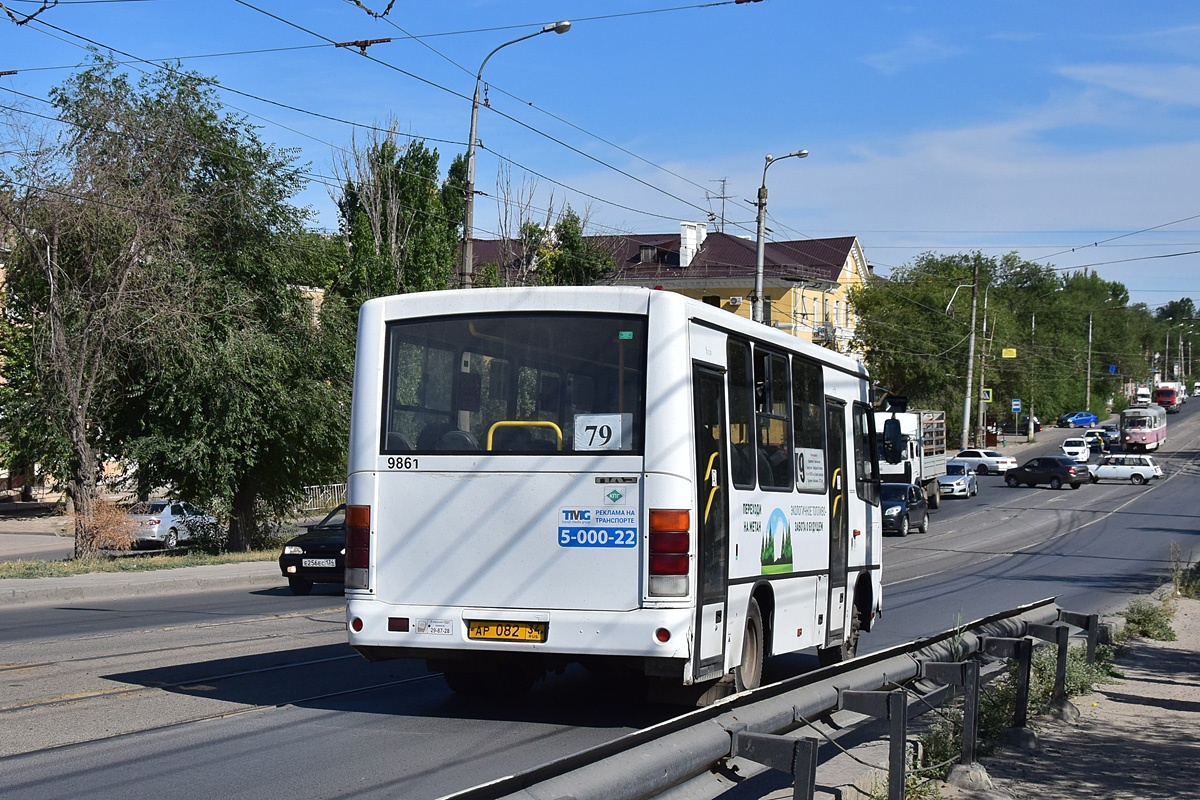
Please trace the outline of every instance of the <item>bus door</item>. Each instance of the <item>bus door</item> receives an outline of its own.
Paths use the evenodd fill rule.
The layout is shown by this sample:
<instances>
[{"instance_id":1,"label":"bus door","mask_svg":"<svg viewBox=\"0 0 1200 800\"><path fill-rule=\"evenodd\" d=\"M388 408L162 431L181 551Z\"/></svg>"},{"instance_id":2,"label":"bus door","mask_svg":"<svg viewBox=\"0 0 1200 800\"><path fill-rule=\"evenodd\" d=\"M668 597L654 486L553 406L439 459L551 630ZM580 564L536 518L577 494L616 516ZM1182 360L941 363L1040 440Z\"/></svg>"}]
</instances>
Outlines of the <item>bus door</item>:
<instances>
[{"instance_id":1,"label":"bus door","mask_svg":"<svg viewBox=\"0 0 1200 800\"><path fill-rule=\"evenodd\" d=\"M844 637L847 568L848 508L845 404L833 398L826 397L827 447L827 467L829 502L829 583L828 622L826 629L826 647L840 645Z\"/></svg>"},{"instance_id":2,"label":"bus door","mask_svg":"<svg viewBox=\"0 0 1200 800\"><path fill-rule=\"evenodd\" d=\"M723 673L727 584L728 518L728 473L726 459L724 379L722 371L696 364L694 368L695 417L694 426L696 468L698 555L696 632L693 657L693 682L718 677Z\"/></svg>"}]
</instances>

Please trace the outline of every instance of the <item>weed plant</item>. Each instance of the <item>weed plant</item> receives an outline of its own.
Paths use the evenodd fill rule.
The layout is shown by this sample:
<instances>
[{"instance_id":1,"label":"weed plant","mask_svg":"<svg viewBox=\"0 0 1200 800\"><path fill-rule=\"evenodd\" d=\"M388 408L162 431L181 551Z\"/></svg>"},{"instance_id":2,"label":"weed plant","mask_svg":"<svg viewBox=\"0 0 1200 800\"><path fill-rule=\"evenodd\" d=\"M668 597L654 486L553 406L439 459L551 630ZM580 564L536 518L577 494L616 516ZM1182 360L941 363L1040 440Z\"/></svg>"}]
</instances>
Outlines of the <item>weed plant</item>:
<instances>
[{"instance_id":1,"label":"weed plant","mask_svg":"<svg viewBox=\"0 0 1200 800\"><path fill-rule=\"evenodd\" d=\"M1194 599L1200 596L1200 566L1191 562L1184 562L1181 547L1177 542L1172 542L1170 550L1172 565L1171 570L1173 583L1177 594L1181 596Z\"/></svg>"}]
</instances>

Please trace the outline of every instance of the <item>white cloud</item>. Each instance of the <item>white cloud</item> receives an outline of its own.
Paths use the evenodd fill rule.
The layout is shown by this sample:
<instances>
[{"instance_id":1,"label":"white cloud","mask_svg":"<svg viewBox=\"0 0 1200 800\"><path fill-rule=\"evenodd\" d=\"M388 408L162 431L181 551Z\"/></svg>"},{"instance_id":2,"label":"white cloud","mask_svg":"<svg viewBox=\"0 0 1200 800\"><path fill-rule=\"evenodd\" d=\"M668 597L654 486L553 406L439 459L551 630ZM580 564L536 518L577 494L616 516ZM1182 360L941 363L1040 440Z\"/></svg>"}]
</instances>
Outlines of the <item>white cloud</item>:
<instances>
[{"instance_id":1,"label":"white cloud","mask_svg":"<svg viewBox=\"0 0 1200 800\"><path fill-rule=\"evenodd\" d=\"M862 58L863 62L885 74L894 74L913 65L934 63L954 57L963 52L963 48L938 42L923 34L913 34L899 47L892 50L866 56Z\"/></svg>"},{"instance_id":2,"label":"white cloud","mask_svg":"<svg viewBox=\"0 0 1200 800\"><path fill-rule=\"evenodd\" d=\"M1193 107L1200 106L1200 67L1181 65L1153 65L1094 64L1060 67L1059 74L1077 81L1142 99L1172 105Z\"/></svg>"}]
</instances>

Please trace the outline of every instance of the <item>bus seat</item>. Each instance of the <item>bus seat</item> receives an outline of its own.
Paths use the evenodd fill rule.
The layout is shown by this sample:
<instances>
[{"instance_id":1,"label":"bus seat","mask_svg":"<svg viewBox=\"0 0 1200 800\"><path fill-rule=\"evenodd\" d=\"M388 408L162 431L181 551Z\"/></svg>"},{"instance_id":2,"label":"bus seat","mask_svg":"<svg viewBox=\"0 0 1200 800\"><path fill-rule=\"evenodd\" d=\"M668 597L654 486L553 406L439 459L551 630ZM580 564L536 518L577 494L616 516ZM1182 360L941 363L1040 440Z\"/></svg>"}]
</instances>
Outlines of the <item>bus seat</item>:
<instances>
[{"instance_id":1,"label":"bus seat","mask_svg":"<svg viewBox=\"0 0 1200 800\"><path fill-rule=\"evenodd\" d=\"M492 436L492 450L501 451L528 451L532 449L532 437L527 429L519 427L503 427L496 429Z\"/></svg>"},{"instance_id":2,"label":"bus seat","mask_svg":"<svg viewBox=\"0 0 1200 800\"><path fill-rule=\"evenodd\" d=\"M421 432L417 441L417 449L427 452L438 448L439 443L444 436L451 431L456 430L456 426L447 421L434 421L426 425Z\"/></svg>"},{"instance_id":3,"label":"bus seat","mask_svg":"<svg viewBox=\"0 0 1200 800\"><path fill-rule=\"evenodd\" d=\"M414 450L412 442L402 433L398 431L388 431L386 439L386 444L388 452L399 451L409 451Z\"/></svg>"},{"instance_id":4,"label":"bus seat","mask_svg":"<svg viewBox=\"0 0 1200 800\"><path fill-rule=\"evenodd\" d=\"M454 429L445 433L438 441L436 448L438 450L451 450L455 451L468 450L479 450L478 440L471 432Z\"/></svg>"}]
</instances>

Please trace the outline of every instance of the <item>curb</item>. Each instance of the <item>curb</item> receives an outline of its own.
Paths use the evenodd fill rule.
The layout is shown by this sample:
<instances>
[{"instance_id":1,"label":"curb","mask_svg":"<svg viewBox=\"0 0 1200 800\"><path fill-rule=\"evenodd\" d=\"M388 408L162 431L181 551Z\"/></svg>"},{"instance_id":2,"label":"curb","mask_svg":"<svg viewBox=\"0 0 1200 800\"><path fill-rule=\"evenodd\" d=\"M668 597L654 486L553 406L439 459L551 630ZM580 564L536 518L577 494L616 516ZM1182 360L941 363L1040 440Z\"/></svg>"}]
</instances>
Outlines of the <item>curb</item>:
<instances>
[{"instance_id":1,"label":"curb","mask_svg":"<svg viewBox=\"0 0 1200 800\"><path fill-rule=\"evenodd\" d=\"M0 605L9 605L88 600L106 600L151 595L171 595L235 587L277 587L287 585L276 562L265 561L177 568L152 572L92 573L76 576L26 579L20 578L0 579Z\"/></svg>"}]
</instances>

